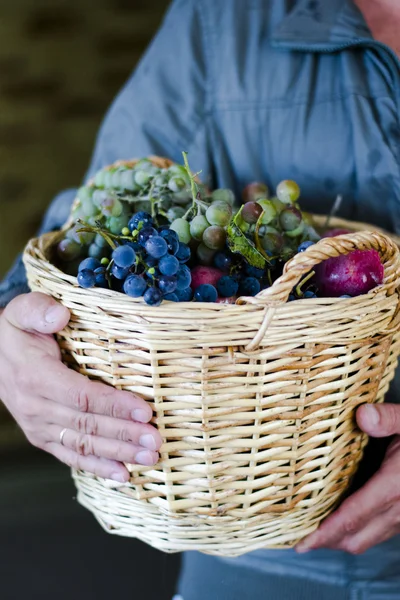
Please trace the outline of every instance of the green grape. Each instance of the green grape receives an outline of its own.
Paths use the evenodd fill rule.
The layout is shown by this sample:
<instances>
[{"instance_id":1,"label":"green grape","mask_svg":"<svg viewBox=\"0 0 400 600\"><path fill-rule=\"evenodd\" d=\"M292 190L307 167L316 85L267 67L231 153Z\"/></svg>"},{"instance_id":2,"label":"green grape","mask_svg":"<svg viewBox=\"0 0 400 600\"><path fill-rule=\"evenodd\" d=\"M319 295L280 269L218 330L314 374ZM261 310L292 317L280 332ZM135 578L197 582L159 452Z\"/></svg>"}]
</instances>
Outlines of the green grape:
<instances>
[{"instance_id":1,"label":"green grape","mask_svg":"<svg viewBox=\"0 0 400 600\"><path fill-rule=\"evenodd\" d=\"M71 233L71 239L78 243L79 244L89 244L93 241L95 237L95 233L90 232L78 231L84 227L84 225L78 224L77 224L72 228Z\"/></svg>"},{"instance_id":2,"label":"green grape","mask_svg":"<svg viewBox=\"0 0 400 600\"><path fill-rule=\"evenodd\" d=\"M267 232L261 239L261 245L264 250L273 254L274 255L279 255L281 251L283 244L283 238L278 232L274 233L272 232Z\"/></svg>"},{"instance_id":3,"label":"green grape","mask_svg":"<svg viewBox=\"0 0 400 600\"><path fill-rule=\"evenodd\" d=\"M288 231L285 232L286 235L291 238L295 238L298 237L303 234L305 225L303 221L302 221L296 229Z\"/></svg>"},{"instance_id":4,"label":"green grape","mask_svg":"<svg viewBox=\"0 0 400 600\"><path fill-rule=\"evenodd\" d=\"M123 226L122 232L121 230L122 235L126 236L130 236L131 233L129 228L125 226L124 228Z\"/></svg>"},{"instance_id":5,"label":"green grape","mask_svg":"<svg viewBox=\"0 0 400 600\"><path fill-rule=\"evenodd\" d=\"M60 259L67 262L71 261L77 258L81 255L82 249L81 245L77 242L71 239L65 238L58 243L57 250L57 254Z\"/></svg>"},{"instance_id":6,"label":"green grape","mask_svg":"<svg viewBox=\"0 0 400 600\"><path fill-rule=\"evenodd\" d=\"M308 225L305 221L305 225L303 233L303 240L301 241L311 241L315 242L320 241L321 237L317 232L312 225ZM304 217L304 212L303 214L303 219Z\"/></svg>"},{"instance_id":7,"label":"green grape","mask_svg":"<svg viewBox=\"0 0 400 600\"><path fill-rule=\"evenodd\" d=\"M154 166L150 160L146 158L143 158L138 161L135 166L135 169L144 171L148 172L152 172L153 171L155 167Z\"/></svg>"},{"instance_id":8,"label":"green grape","mask_svg":"<svg viewBox=\"0 0 400 600\"><path fill-rule=\"evenodd\" d=\"M113 174L112 170L105 170L104 179L104 186L106 189L110 189L112 186L112 180Z\"/></svg>"},{"instance_id":9,"label":"green grape","mask_svg":"<svg viewBox=\"0 0 400 600\"><path fill-rule=\"evenodd\" d=\"M92 188L88 186L83 186L78 189L77 194L78 199L82 202L82 201L87 200L91 200L93 192L93 188Z\"/></svg>"},{"instance_id":10,"label":"green grape","mask_svg":"<svg viewBox=\"0 0 400 600\"><path fill-rule=\"evenodd\" d=\"M169 177L177 176L188 180L188 176L185 167L182 165L174 164L169 167L166 171Z\"/></svg>"},{"instance_id":11,"label":"green grape","mask_svg":"<svg viewBox=\"0 0 400 600\"><path fill-rule=\"evenodd\" d=\"M87 224L93 227L97 227L99 222L101 223L103 218L104 217L100 214L96 214L95 216L87 218L85 221Z\"/></svg>"},{"instance_id":12,"label":"green grape","mask_svg":"<svg viewBox=\"0 0 400 600\"><path fill-rule=\"evenodd\" d=\"M232 209L231 205L224 202L219 201L212 204L207 208L206 215L207 219L211 225L215 225L217 226L224 227L228 225L231 219L232 215Z\"/></svg>"},{"instance_id":13,"label":"green grape","mask_svg":"<svg viewBox=\"0 0 400 600\"><path fill-rule=\"evenodd\" d=\"M135 172L131 169L125 169L124 171L120 173L120 184L122 189L128 191L134 192L138 190L139 188L135 180Z\"/></svg>"},{"instance_id":14,"label":"green grape","mask_svg":"<svg viewBox=\"0 0 400 600\"><path fill-rule=\"evenodd\" d=\"M99 247L97 244L93 243L89 245L88 253L89 257L96 258L100 260L102 259L107 252L107 250L108 249Z\"/></svg>"},{"instance_id":15,"label":"green grape","mask_svg":"<svg viewBox=\"0 0 400 600\"><path fill-rule=\"evenodd\" d=\"M174 176L173 178L172 176L168 183L168 187L173 193L179 192L185 189L187 185L186 180L180 177Z\"/></svg>"},{"instance_id":16,"label":"green grape","mask_svg":"<svg viewBox=\"0 0 400 600\"><path fill-rule=\"evenodd\" d=\"M190 233L192 237L196 240L201 241L203 236L204 231L211 225L204 215L196 215L190 223Z\"/></svg>"},{"instance_id":17,"label":"green grape","mask_svg":"<svg viewBox=\"0 0 400 600\"><path fill-rule=\"evenodd\" d=\"M280 201L277 197L274 197L270 199L276 209L279 214L283 209L287 207L287 205Z\"/></svg>"},{"instance_id":18,"label":"green grape","mask_svg":"<svg viewBox=\"0 0 400 600\"><path fill-rule=\"evenodd\" d=\"M269 225L277 216L277 210L272 201L267 199L257 200L257 204L259 204L264 212L261 219L261 224L265 225Z\"/></svg>"},{"instance_id":19,"label":"green grape","mask_svg":"<svg viewBox=\"0 0 400 600\"><path fill-rule=\"evenodd\" d=\"M108 196L102 200L101 205L101 210L104 216L109 217L118 217L122 214L123 208L122 203L116 198Z\"/></svg>"},{"instance_id":20,"label":"green grape","mask_svg":"<svg viewBox=\"0 0 400 600\"><path fill-rule=\"evenodd\" d=\"M211 197L212 202L220 202L218 201L224 202L232 206L235 204L235 196L232 190L228 189L220 188L221 189L217 189L212 192Z\"/></svg>"},{"instance_id":21,"label":"green grape","mask_svg":"<svg viewBox=\"0 0 400 600\"><path fill-rule=\"evenodd\" d=\"M261 205L256 202L247 202L242 209L241 216L243 221L251 225L257 223L258 220L262 213L262 209Z\"/></svg>"},{"instance_id":22,"label":"green grape","mask_svg":"<svg viewBox=\"0 0 400 600\"><path fill-rule=\"evenodd\" d=\"M188 203L191 199L191 192L189 189L185 189L180 191L173 194L172 199L173 197L173 202L174 204L183 205L187 205Z\"/></svg>"},{"instance_id":23,"label":"green grape","mask_svg":"<svg viewBox=\"0 0 400 600\"><path fill-rule=\"evenodd\" d=\"M294 230L298 228L302 221L302 215L300 211L293 206L284 208L279 216L279 222L281 227L285 232Z\"/></svg>"},{"instance_id":24,"label":"green grape","mask_svg":"<svg viewBox=\"0 0 400 600\"><path fill-rule=\"evenodd\" d=\"M300 189L297 183L293 181L289 180L281 181L277 187L276 193L278 198L282 203L289 204L295 203L299 199L300 195Z\"/></svg>"},{"instance_id":25,"label":"green grape","mask_svg":"<svg viewBox=\"0 0 400 600\"><path fill-rule=\"evenodd\" d=\"M85 198L81 200L81 204L82 212L84 213L85 217L92 217L98 214L98 209L93 203L92 199L89 197L90 198Z\"/></svg>"},{"instance_id":26,"label":"green grape","mask_svg":"<svg viewBox=\"0 0 400 600\"><path fill-rule=\"evenodd\" d=\"M96 234L94 241L95 244L101 248L105 248L108 247L108 243L100 233Z\"/></svg>"},{"instance_id":27,"label":"green grape","mask_svg":"<svg viewBox=\"0 0 400 600\"><path fill-rule=\"evenodd\" d=\"M203 242L209 249L216 250L221 249L225 246L226 238L226 234L225 230L221 227L217 226L210 226L204 231L203 238Z\"/></svg>"},{"instance_id":28,"label":"green grape","mask_svg":"<svg viewBox=\"0 0 400 600\"><path fill-rule=\"evenodd\" d=\"M82 205L80 201L74 207L72 211L72 218L76 221L79 219L85 219L85 214L84 214Z\"/></svg>"},{"instance_id":29,"label":"green grape","mask_svg":"<svg viewBox=\"0 0 400 600\"><path fill-rule=\"evenodd\" d=\"M183 218L178 218L173 221L170 227L170 229L174 230L178 235L179 241L183 243L187 244L191 241L190 227L189 223Z\"/></svg>"},{"instance_id":30,"label":"green grape","mask_svg":"<svg viewBox=\"0 0 400 600\"><path fill-rule=\"evenodd\" d=\"M186 211L183 207L177 206L172 206L167 212L167 217L170 222L171 222L184 216L186 212Z\"/></svg>"},{"instance_id":31,"label":"green grape","mask_svg":"<svg viewBox=\"0 0 400 600\"><path fill-rule=\"evenodd\" d=\"M96 174L94 178L94 182L95 186L99 188L103 188L105 183L105 170L99 170Z\"/></svg>"},{"instance_id":32,"label":"green grape","mask_svg":"<svg viewBox=\"0 0 400 600\"><path fill-rule=\"evenodd\" d=\"M201 243L198 247L196 251L200 264L206 265L207 266L212 264L216 251L209 248L203 243Z\"/></svg>"},{"instance_id":33,"label":"green grape","mask_svg":"<svg viewBox=\"0 0 400 600\"><path fill-rule=\"evenodd\" d=\"M116 235L121 234L122 230L122 229L126 227L129 221L129 217L126 215L121 215L117 217L110 217L107 221L107 227L111 233Z\"/></svg>"},{"instance_id":34,"label":"green grape","mask_svg":"<svg viewBox=\"0 0 400 600\"><path fill-rule=\"evenodd\" d=\"M168 180L168 179L167 175L165 171L162 171L155 177L154 182L155 186L159 188L163 187L167 184Z\"/></svg>"},{"instance_id":35,"label":"green grape","mask_svg":"<svg viewBox=\"0 0 400 600\"><path fill-rule=\"evenodd\" d=\"M103 190L94 190L92 197L92 201L96 207L100 209L101 207L102 202L107 198L107 194L108 193Z\"/></svg>"},{"instance_id":36,"label":"green grape","mask_svg":"<svg viewBox=\"0 0 400 600\"><path fill-rule=\"evenodd\" d=\"M244 203L250 202L254 202L260 199L268 198L269 194L269 190L267 185L261 182L253 182L246 186L243 191L242 195Z\"/></svg>"},{"instance_id":37,"label":"green grape","mask_svg":"<svg viewBox=\"0 0 400 600\"><path fill-rule=\"evenodd\" d=\"M152 176L149 172L142 170L137 170L135 173L135 182L138 186L143 187L145 187L149 182Z\"/></svg>"},{"instance_id":38,"label":"green grape","mask_svg":"<svg viewBox=\"0 0 400 600\"><path fill-rule=\"evenodd\" d=\"M247 233L250 229L251 226L247 223L244 220L241 215L238 215L236 218L236 223L237 225L243 233Z\"/></svg>"}]
</instances>

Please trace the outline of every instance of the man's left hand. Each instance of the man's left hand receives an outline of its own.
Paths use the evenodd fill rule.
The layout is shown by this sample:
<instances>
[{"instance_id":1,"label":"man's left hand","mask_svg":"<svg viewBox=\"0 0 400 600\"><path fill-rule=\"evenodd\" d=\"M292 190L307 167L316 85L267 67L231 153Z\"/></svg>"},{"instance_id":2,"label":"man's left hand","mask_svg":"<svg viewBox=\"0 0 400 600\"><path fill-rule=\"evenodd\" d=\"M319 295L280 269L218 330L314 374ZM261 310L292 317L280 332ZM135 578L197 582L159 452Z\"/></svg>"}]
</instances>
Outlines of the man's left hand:
<instances>
[{"instance_id":1,"label":"man's left hand","mask_svg":"<svg viewBox=\"0 0 400 600\"><path fill-rule=\"evenodd\" d=\"M381 437L396 436L386 452L385 458L380 468L372 478L358 491L345 500L336 512L326 519L318 529L297 545L296 550L301 553L320 548L327 548L346 551L352 554L360 554L372 547L400 533L400 405L390 404L364 405L357 410L357 422L360 428L372 437Z\"/></svg>"}]
</instances>

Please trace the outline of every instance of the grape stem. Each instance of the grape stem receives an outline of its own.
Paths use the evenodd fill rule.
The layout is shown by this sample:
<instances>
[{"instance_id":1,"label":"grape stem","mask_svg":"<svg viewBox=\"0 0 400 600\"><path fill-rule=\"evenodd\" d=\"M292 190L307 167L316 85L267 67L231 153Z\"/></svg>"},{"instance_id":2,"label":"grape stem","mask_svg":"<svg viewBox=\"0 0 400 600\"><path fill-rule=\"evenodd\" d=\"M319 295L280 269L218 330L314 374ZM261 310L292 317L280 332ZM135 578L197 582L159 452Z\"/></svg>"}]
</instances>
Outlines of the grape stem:
<instances>
[{"instance_id":1,"label":"grape stem","mask_svg":"<svg viewBox=\"0 0 400 600\"><path fill-rule=\"evenodd\" d=\"M343 200L343 196L342 195L338 195L331 209L331 210L326 219L324 226L325 229L328 229L331 220L337 213L340 208L341 204Z\"/></svg>"},{"instance_id":2,"label":"grape stem","mask_svg":"<svg viewBox=\"0 0 400 600\"><path fill-rule=\"evenodd\" d=\"M303 296L302 288L304 284L308 281L315 275L315 271L311 271L304 279L299 282L299 283L296 287L296 295L299 297Z\"/></svg>"},{"instance_id":3,"label":"grape stem","mask_svg":"<svg viewBox=\"0 0 400 600\"><path fill-rule=\"evenodd\" d=\"M91 226L80 219L76 222L83 225L83 228L77 229L77 233L84 232L93 233L97 233L101 235L111 247L111 248L115 249L118 245L112 240L120 241L124 240L133 241L137 237L137 233L135 232L130 236L126 236L113 234L105 230L101 226L95 227Z\"/></svg>"},{"instance_id":4,"label":"grape stem","mask_svg":"<svg viewBox=\"0 0 400 600\"><path fill-rule=\"evenodd\" d=\"M197 210L197 214L200 214L201 206L208 207L206 203L202 202L199 190L195 178L202 172L200 171L192 175L188 160L188 153L184 151L182 153L184 161L184 167L190 180L191 187L192 201L192 205L188 210L182 218L186 220L189 216L191 212Z\"/></svg>"}]
</instances>

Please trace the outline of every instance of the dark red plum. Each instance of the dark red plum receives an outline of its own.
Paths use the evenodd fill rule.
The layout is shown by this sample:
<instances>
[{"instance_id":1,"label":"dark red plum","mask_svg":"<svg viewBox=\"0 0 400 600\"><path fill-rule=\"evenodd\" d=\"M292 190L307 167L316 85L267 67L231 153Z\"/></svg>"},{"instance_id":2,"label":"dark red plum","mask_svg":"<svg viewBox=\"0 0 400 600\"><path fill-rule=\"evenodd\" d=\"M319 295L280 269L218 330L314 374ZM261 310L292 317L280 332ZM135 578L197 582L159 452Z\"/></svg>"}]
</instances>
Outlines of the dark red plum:
<instances>
[{"instance_id":1,"label":"dark red plum","mask_svg":"<svg viewBox=\"0 0 400 600\"><path fill-rule=\"evenodd\" d=\"M354 297L368 292L383 282L384 270L379 254L374 250L357 250L347 255L344 255L326 260L315 267L316 277L316 282L319 292L318 296L327 297L338 297L347 295Z\"/></svg>"}]
</instances>

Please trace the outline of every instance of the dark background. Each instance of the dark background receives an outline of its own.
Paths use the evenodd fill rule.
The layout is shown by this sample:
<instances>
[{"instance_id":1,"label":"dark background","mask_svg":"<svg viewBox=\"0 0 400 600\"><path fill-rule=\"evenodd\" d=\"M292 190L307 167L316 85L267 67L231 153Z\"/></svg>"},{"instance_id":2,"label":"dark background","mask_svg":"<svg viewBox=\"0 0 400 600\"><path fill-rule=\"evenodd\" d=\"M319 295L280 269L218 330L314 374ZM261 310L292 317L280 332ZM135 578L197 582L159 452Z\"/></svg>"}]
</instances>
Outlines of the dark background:
<instances>
[{"instance_id":1,"label":"dark background","mask_svg":"<svg viewBox=\"0 0 400 600\"><path fill-rule=\"evenodd\" d=\"M40 222L43 212L55 194L66 187L79 185L88 165L97 129L108 106L133 69L157 28L168 4L168 0L2 0L0 8L0 279ZM162 554L137 541L107 535L88 512L77 504L74 498L75 491L68 469L49 456L30 448L0 403L0 596L2 600L67 600L76 599L99 600L120 597L138 600L171 600L179 557Z\"/></svg>"}]
</instances>

